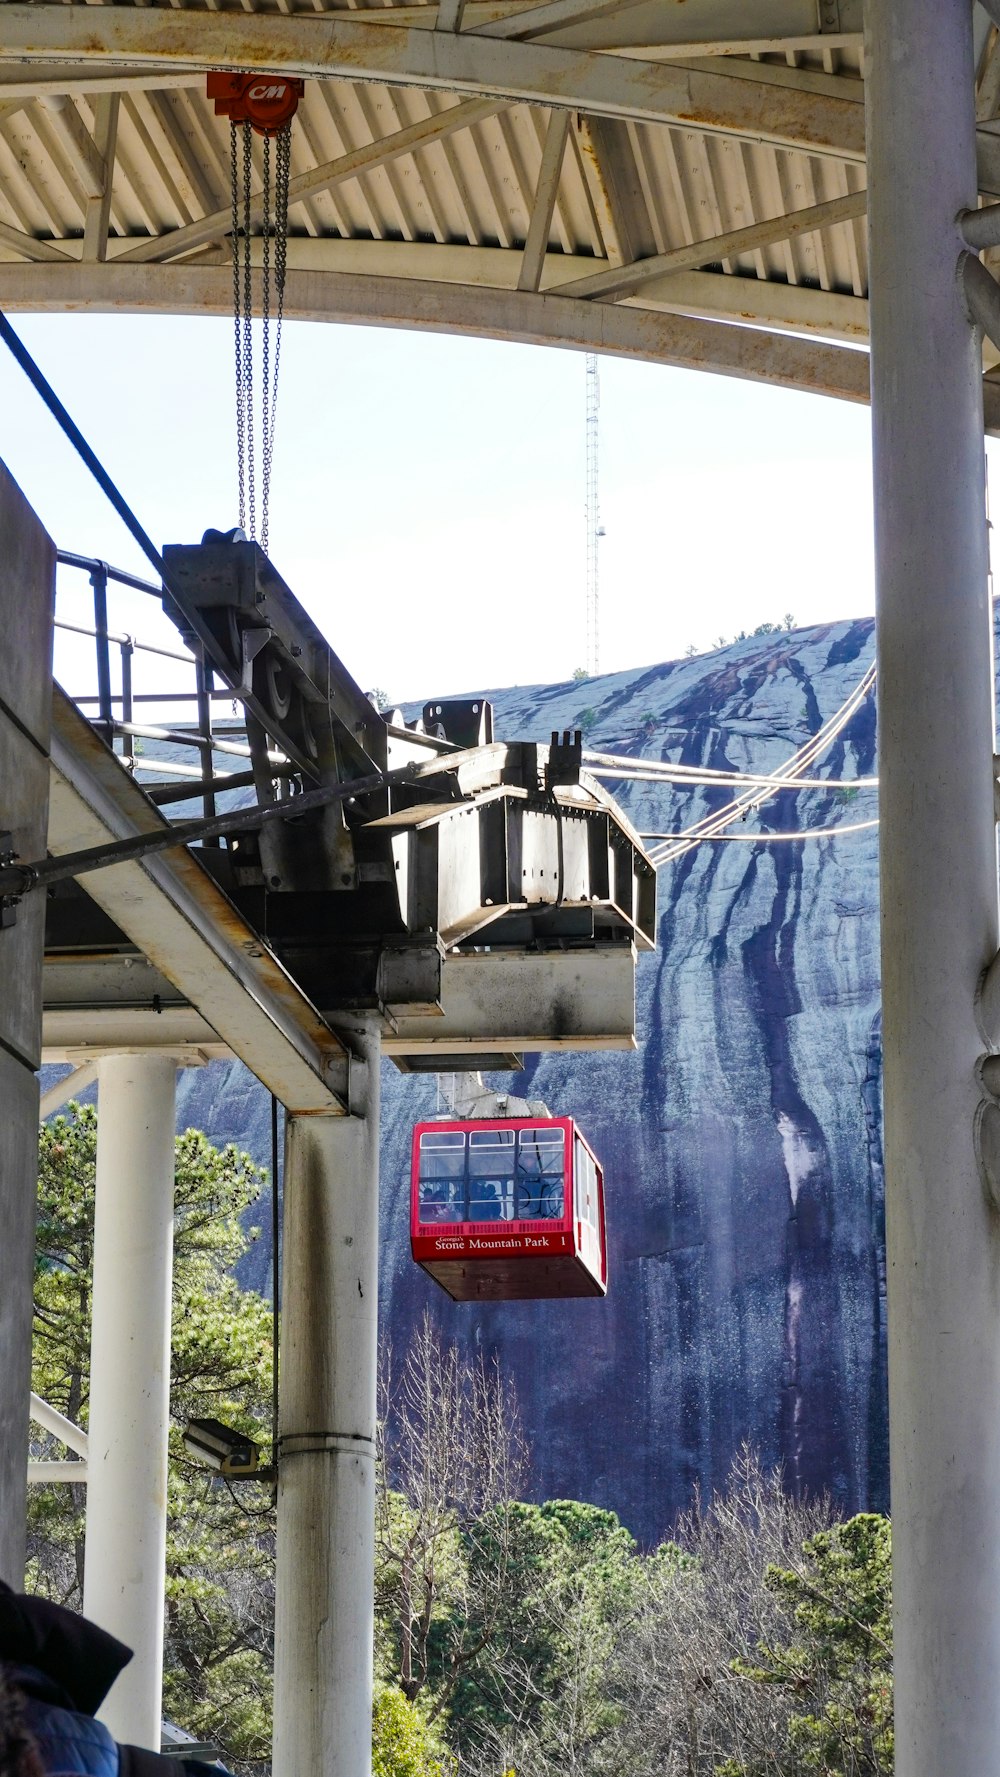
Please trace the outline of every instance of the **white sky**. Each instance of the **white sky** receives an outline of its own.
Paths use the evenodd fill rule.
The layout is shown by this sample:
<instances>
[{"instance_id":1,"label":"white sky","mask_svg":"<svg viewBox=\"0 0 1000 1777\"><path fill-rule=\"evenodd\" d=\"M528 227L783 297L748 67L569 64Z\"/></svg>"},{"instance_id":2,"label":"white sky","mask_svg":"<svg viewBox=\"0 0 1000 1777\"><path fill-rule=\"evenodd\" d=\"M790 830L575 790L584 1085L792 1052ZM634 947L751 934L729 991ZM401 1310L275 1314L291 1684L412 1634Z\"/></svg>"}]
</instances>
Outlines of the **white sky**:
<instances>
[{"instance_id":1,"label":"white sky","mask_svg":"<svg viewBox=\"0 0 1000 1777\"><path fill-rule=\"evenodd\" d=\"M568 676L585 658L584 527L585 373L582 353L373 329L285 323L271 522L271 558L363 687L381 686L394 701ZM867 409L732 380L601 358L601 669L657 662L791 612L799 623L860 615L873 609L869 427ZM197 541L206 526L236 523L231 325L218 320L24 315L13 322L156 543ZM5 349L0 347L0 454L60 546L144 572L138 551ZM151 602L111 619L152 640L158 613ZM86 581L61 602L62 614L88 621Z\"/></svg>"}]
</instances>

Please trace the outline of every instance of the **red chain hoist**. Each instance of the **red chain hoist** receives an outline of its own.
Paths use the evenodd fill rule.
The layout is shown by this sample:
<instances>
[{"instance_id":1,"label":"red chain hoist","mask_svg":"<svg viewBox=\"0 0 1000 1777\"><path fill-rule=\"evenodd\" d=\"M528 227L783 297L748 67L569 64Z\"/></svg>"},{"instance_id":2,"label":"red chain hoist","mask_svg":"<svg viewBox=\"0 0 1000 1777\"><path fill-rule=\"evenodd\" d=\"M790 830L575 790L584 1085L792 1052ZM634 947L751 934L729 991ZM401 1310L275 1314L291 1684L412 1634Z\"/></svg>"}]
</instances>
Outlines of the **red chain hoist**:
<instances>
[{"instance_id":1,"label":"red chain hoist","mask_svg":"<svg viewBox=\"0 0 1000 1777\"><path fill-rule=\"evenodd\" d=\"M207 97L214 101L215 115L228 117L233 124L249 124L258 135L275 137L291 122L304 91L304 81L296 78L256 73L229 73L217 71L207 75Z\"/></svg>"},{"instance_id":2,"label":"red chain hoist","mask_svg":"<svg viewBox=\"0 0 1000 1777\"><path fill-rule=\"evenodd\" d=\"M267 551L269 502L286 270L292 120L304 91L304 80L279 75L215 72L207 74L207 97L214 101L215 114L230 120L233 292L239 504L239 525ZM261 376L260 383L261 491L259 539L257 521L252 330L253 294L251 244L258 227L261 241ZM262 138L262 179L259 191L253 192L254 134ZM272 243L276 325L273 355L271 349ZM272 181L272 144L275 167Z\"/></svg>"}]
</instances>

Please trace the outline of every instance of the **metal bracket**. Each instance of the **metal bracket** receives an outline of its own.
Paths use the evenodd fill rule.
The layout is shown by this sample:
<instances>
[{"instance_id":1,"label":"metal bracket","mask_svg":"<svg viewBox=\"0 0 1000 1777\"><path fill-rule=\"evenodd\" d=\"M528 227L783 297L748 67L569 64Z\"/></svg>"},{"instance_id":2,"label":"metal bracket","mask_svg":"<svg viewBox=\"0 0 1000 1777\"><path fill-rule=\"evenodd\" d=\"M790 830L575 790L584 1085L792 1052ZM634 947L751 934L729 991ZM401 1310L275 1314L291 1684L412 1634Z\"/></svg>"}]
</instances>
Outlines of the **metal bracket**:
<instances>
[{"instance_id":1,"label":"metal bracket","mask_svg":"<svg viewBox=\"0 0 1000 1777\"><path fill-rule=\"evenodd\" d=\"M842 29L839 0L818 0L818 25L820 33L825 34L840 33Z\"/></svg>"},{"instance_id":2,"label":"metal bracket","mask_svg":"<svg viewBox=\"0 0 1000 1777\"><path fill-rule=\"evenodd\" d=\"M241 646L242 666L239 689L246 694L252 691L253 663L257 657L272 639L273 631L265 625L252 628L244 628L241 633Z\"/></svg>"},{"instance_id":3,"label":"metal bracket","mask_svg":"<svg viewBox=\"0 0 1000 1777\"><path fill-rule=\"evenodd\" d=\"M561 742L558 731L553 731L545 771L545 787L550 791L557 785L579 784L582 765L582 729L563 731Z\"/></svg>"},{"instance_id":4,"label":"metal bracket","mask_svg":"<svg viewBox=\"0 0 1000 1777\"><path fill-rule=\"evenodd\" d=\"M10 929L17 923L17 909L21 897L16 894L2 894L0 898L0 929ZM19 855L13 846L13 834L8 830L0 830L0 868L12 865L17 861Z\"/></svg>"}]
</instances>

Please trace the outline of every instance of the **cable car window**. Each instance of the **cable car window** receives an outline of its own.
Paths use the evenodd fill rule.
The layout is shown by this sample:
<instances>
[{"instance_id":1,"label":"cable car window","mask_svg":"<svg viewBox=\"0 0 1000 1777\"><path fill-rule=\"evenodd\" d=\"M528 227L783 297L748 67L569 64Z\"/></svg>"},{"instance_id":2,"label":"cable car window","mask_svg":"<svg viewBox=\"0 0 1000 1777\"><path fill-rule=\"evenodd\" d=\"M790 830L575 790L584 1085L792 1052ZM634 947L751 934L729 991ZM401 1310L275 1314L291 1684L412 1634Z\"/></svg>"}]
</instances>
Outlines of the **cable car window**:
<instances>
[{"instance_id":1,"label":"cable car window","mask_svg":"<svg viewBox=\"0 0 1000 1777\"><path fill-rule=\"evenodd\" d=\"M483 1130L470 1133L468 1208L468 1220L475 1221L513 1220L514 1211L515 1135L513 1130Z\"/></svg>"},{"instance_id":2,"label":"cable car window","mask_svg":"<svg viewBox=\"0 0 1000 1777\"><path fill-rule=\"evenodd\" d=\"M565 1134L560 1128L530 1128L518 1131L518 1193L517 1214L520 1219L559 1219L564 1214L564 1168Z\"/></svg>"},{"instance_id":3,"label":"cable car window","mask_svg":"<svg viewBox=\"0 0 1000 1777\"><path fill-rule=\"evenodd\" d=\"M419 1218L422 1223L452 1223L463 1219L465 1198L465 1134L460 1132L433 1131L422 1134L420 1140L419 1181Z\"/></svg>"},{"instance_id":4,"label":"cable car window","mask_svg":"<svg viewBox=\"0 0 1000 1777\"><path fill-rule=\"evenodd\" d=\"M594 1162L578 1136L575 1141L575 1169L577 1217L597 1232L598 1224L596 1171Z\"/></svg>"}]
</instances>

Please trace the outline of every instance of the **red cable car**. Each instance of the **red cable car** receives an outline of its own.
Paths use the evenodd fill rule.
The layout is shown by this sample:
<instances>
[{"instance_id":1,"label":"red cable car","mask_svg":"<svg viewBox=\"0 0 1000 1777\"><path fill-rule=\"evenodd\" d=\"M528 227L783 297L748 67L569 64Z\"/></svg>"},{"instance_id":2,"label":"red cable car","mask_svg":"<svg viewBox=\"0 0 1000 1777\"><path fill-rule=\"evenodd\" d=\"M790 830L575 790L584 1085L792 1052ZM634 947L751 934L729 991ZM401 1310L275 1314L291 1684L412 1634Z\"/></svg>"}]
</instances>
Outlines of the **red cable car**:
<instances>
[{"instance_id":1,"label":"red cable car","mask_svg":"<svg viewBox=\"0 0 1000 1777\"><path fill-rule=\"evenodd\" d=\"M414 1259L456 1300L516 1300L604 1296L608 1287L602 1168L571 1118L500 1119L423 1121L414 1128L411 1177L411 1250Z\"/></svg>"}]
</instances>

